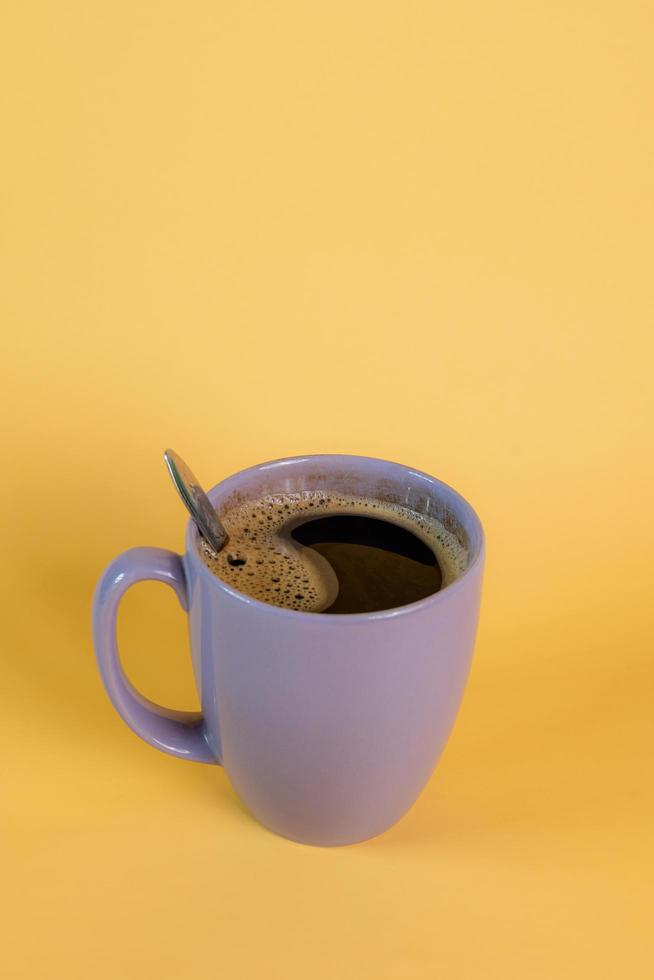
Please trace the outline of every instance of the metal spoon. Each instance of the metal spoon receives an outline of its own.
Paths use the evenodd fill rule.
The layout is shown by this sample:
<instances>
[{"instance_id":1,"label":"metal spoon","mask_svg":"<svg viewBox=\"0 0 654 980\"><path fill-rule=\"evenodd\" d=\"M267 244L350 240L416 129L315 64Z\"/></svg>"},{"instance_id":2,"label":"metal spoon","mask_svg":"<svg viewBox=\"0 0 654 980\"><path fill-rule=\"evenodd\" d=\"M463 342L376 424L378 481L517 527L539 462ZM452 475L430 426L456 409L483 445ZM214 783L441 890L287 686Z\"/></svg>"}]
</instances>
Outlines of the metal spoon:
<instances>
[{"instance_id":1,"label":"metal spoon","mask_svg":"<svg viewBox=\"0 0 654 980\"><path fill-rule=\"evenodd\" d=\"M217 554L228 541L228 535L220 521L212 504L193 473L181 457L171 449L167 449L164 454L164 458L171 477L181 498L207 544Z\"/></svg>"}]
</instances>

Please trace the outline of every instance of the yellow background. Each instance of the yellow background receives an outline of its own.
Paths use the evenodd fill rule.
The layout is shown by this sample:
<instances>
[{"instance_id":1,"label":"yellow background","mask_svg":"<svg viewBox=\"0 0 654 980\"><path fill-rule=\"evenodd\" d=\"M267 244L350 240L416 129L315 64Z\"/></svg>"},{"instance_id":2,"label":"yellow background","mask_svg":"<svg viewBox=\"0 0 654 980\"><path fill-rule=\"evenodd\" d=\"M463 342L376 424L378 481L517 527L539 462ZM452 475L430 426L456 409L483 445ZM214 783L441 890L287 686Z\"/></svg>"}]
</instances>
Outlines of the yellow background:
<instances>
[{"instance_id":1,"label":"yellow background","mask_svg":"<svg viewBox=\"0 0 654 980\"><path fill-rule=\"evenodd\" d=\"M651 6L635 2L192 2L26 2L4 5L0 32L1 152L2 505L5 547L2 574L2 819L3 975L12 978L376 978L637 978L651 976L652 766L652 362L653 94ZM182 548L184 517L160 455L169 443L185 455L207 485L255 462L295 453L343 451L396 459L432 472L459 488L480 511L490 550L476 662L458 724L439 769L410 815L380 839L348 849L310 849L274 837L245 814L221 769L183 764L137 741L113 711L96 676L88 622L93 583L111 556L135 544ZM119 625L125 668L146 695L174 707L195 705L184 618L170 592L145 584L126 597Z\"/></svg>"}]
</instances>

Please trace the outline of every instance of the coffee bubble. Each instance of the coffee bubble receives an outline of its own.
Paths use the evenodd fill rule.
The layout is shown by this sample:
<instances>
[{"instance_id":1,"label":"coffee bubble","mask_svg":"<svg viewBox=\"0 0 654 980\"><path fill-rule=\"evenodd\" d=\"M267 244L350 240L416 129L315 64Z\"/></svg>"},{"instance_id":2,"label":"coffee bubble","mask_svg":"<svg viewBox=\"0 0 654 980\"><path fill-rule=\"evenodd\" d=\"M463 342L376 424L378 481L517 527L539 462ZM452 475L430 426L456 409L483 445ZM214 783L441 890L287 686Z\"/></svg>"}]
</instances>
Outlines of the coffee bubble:
<instances>
[{"instance_id":1,"label":"coffee bubble","mask_svg":"<svg viewBox=\"0 0 654 980\"><path fill-rule=\"evenodd\" d=\"M200 553L205 565L229 586L250 597L272 605L304 612L319 612L329 607L338 593L338 582L328 562L312 548L302 546L292 538L291 531L301 523L325 516L348 515L370 517L403 527L425 543L434 554L441 569L443 587L454 581L465 571L468 561L467 551L456 536L434 517L416 512L405 506L372 498L344 495L320 490L267 495L226 509L221 518L229 537L226 547L216 555L201 540Z\"/></svg>"}]
</instances>

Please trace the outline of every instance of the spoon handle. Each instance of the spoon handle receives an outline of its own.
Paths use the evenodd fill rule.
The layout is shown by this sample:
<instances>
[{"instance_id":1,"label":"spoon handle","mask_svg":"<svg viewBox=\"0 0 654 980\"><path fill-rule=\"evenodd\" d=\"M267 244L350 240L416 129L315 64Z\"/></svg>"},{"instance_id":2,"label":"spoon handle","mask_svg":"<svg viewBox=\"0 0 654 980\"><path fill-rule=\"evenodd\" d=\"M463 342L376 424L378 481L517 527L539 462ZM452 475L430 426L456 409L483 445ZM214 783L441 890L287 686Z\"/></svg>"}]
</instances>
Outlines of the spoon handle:
<instances>
[{"instance_id":1,"label":"spoon handle","mask_svg":"<svg viewBox=\"0 0 654 980\"><path fill-rule=\"evenodd\" d=\"M164 454L164 458L171 477L182 500L206 542L213 551L217 553L224 547L228 540L228 535L218 517L216 512L209 499L191 470L182 458L173 449L167 449Z\"/></svg>"}]
</instances>

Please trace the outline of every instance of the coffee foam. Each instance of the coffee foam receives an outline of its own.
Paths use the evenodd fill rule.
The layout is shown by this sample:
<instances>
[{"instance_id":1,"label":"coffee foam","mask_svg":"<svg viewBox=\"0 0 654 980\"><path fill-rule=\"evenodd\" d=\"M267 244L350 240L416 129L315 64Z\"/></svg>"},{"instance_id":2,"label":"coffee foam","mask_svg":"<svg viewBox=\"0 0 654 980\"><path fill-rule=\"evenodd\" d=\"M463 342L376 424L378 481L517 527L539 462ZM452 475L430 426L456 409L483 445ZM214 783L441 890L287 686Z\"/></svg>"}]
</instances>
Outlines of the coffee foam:
<instances>
[{"instance_id":1,"label":"coffee foam","mask_svg":"<svg viewBox=\"0 0 654 980\"><path fill-rule=\"evenodd\" d=\"M404 527L425 542L435 554L442 573L442 589L462 575L468 564L467 550L453 533L434 517L418 513L402 505L379 500L320 491L274 494L241 503L220 515L229 539L224 549L216 555L202 539L200 546L201 557L211 571L229 585L248 596L273 605L304 612L319 612L331 605L337 595L338 585L333 570L321 555L290 537L290 530L297 525L317 518L342 514L372 517Z\"/></svg>"}]
</instances>

